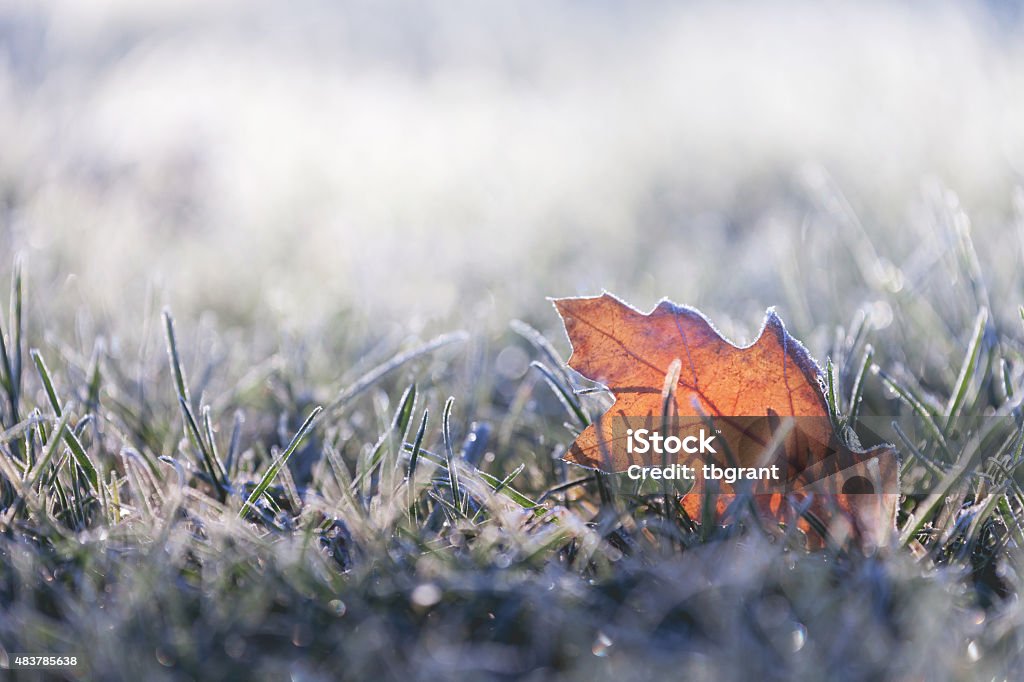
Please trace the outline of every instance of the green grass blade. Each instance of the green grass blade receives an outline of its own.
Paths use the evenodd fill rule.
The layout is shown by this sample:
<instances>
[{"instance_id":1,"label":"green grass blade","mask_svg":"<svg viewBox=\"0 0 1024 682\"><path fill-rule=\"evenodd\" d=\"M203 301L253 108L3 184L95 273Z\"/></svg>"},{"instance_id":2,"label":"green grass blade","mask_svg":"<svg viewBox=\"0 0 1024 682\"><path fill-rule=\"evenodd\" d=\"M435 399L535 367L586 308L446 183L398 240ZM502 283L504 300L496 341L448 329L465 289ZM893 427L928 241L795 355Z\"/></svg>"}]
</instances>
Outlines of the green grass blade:
<instances>
[{"instance_id":1,"label":"green grass blade","mask_svg":"<svg viewBox=\"0 0 1024 682\"><path fill-rule=\"evenodd\" d=\"M911 523L903 529L900 539L900 545L907 546L946 500L949 492L969 471L969 462L964 462L947 473L933 491L920 506L921 512L916 511Z\"/></svg>"},{"instance_id":2,"label":"green grass blade","mask_svg":"<svg viewBox=\"0 0 1024 682\"><path fill-rule=\"evenodd\" d=\"M503 494L524 509L534 511L541 515L547 511L547 509L524 494L513 488L508 483L502 484L501 480L489 473L478 470L476 473L498 493Z\"/></svg>"},{"instance_id":3,"label":"green grass blade","mask_svg":"<svg viewBox=\"0 0 1024 682\"><path fill-rule=\"evenodd\" d=\"M504 478L500 480L498 484L491 486L495 494L499 494L526 469L526 463L521 463L518 467L510 473ZM473 519L474 522L483 514L485 507L481 506L478 510Z\"/></svg>"},{"instance_id":4,"label":"green grass blade","mask_svg":"<svg viewBox=\"0 0 1024 682\"><path fill-rule=\"evenodd\" d=\"M282 454L272 463L239 511L239 517L244 518L246 514L254 505L272 483L282 468L298 447L305 436L310 430L316 417L322 412L323 408L318 406L311 411Z\"/></svg>"},{"instance_id":5,"label":"green grass blade","mask_svg":"<svg viewBox=\"0 0 1024 682\"><path fill-rule=\"evenodd\" d=\"M1004 400L1008 402L1013 400L1014 396L1014 389L1012 383L1012 379L1010 371L1010 365L1007 363L1005 358L1000 358L999 363L999 368L1000 378L1004 395Z\"/></svg>"},{"instance_id":6,"label":"green grass blade","mask_svg":"<svg viewBox=\"0 0 1024 682\"><path fill-rule=\"evenodd\" d=\"M325 407L320 418L333 412L348 403L382 378L405 364L427 354L451 344L464 342L469 338L468 334L460 331L441 335L418 347L397 355L372 369L342 391Z\"/></svg>"},{"instance_id":7,"label":"green grass blade","mask_svg":"<svg viewBox=\"0 0 1024 682\"><path fill-rule=\"evenodd\" d=\"M38 349L31 349L30 352L31 357L36 366L49 402L58 419L62 414L62 410L59 399L55 390L50 373L41 354Z\"/></svg>"},{"instance_id":8,"label":"green grass blade","mask_svg":"<svg viewBox=\"0 0 1024 682\"><path fill-rule=\"evenodd\" d=\"M825 370L826 380L826 399L829 415L833 430L841 436L843 432L840 414L841 407L839 403L838 393L835 380L835 368L830 358L826 358L826 366Z\"/></svg>"},{"instance_id":9,"label":"green grass blade","mask_svg":"<svg viewBox=\"0 0 1024 682\"><path fill-rule=\"evenodd\" d=\"M950 461L954 458L949 448L941 429L937 425L928 409L907 389L891 376L876 366L872 368L883 381L888 386L916 412L924 423L927 429L936 440Z\"/></svg>"},{"instance_id":10,"label":"green grass blade","mask_svg":"<svg viewBox=\"0 0 1024 682\"><path fill-rule=\"evenodd\" d=\"M215 486L219 499L223 502L227 497L227 491L219 473L218 468L200 432L198 424L189 405L184 398L179 397L179 404L183 414L187 434L192 444L200 453L203 465Z\"/></svg>"},{"instance_id":11,"label":"green grass blade","mask_svg":"<svg viewBox=\"0 0 1024 682\"><path fill-rule=\"evenodd\" d=\"M511 329L529 343L543 355L547 357L552 367L555 367L567 386L572 382L570 376L563 366L563 360L555 348L541 332L522 320L513 320L510 324Z\"/></svg>"},{"instance_id":12,"label":"green grass blade","mask_svg":"<svg viewBox=\"0 0 1024 682\"><path fill-rule=\"evenodd\" d=\"M396 435L399 439L399 443L404 441L415 403L416 395L415 384L411 384L403 394L399 407L396 411L387 430L380 436L371 453L366 464L358 474L354 484L358 487L369 476L371 476L384 459L386 448L393 440Z\"/></svg>"},{"instance_id":13,"label":"green grass blade","mask_svg":"<svg viewBox=\"0 0 1024 682\"><path fill-rule=\"evenodd\" d=\"M947 407L947 413L944 425L944 431L948 433L954 419L958 414L963 404L973 376L976 369L988 316L987 308L981 308L976 316L973 333L962 365Z\"/></svg>"},{"instance_id":14,"label":"green grass blade","mask_svg":"<svg viewBox=\"0 0 1024 682\"><path fill-rule=\"evenodd\" d=\"M464 511L464 506L459 484L458 470L453 447L450 430L450 417L454 402L454 397L449 397L445 404L442 417L442 433L445 449L448 475L455 507L461 511Z\"/></svg>"},{"instance_id":15,"label":"green grass blade","mask_svg":"<svg viewBox=\"0 0 1024 682\"><path fill-rule=\"evenodd\" d=\"M163 317L167 347L168 359L178 397L187 404L191 404L191 400L185 375L182 367L175 334L173 317L168 309L163 311Z\"/></svg>"},{"instance_id":16,"label":"green grass blade","mask_svg":"<svg viewBox=\"0 0 1024 682\"><path fill-rule=\"evenodd\" d=\"M850 410L847 422L852 428L856 426L860 408L864 386L864 378L873 361L874 353L874 349L869 343L865 348L863 356L853 383L849 400Z\"/></svg>"},{"instance_id":17,"label":"green grass blade","mask_svg":"<svg viewBox=\"0 0 1024 682\"><path fill-rule=\"evenodd\" d=\"M498 484L493 486L493 492L497 494L501 492L524 471L526 467L526 463L522 463L504 478L500 480Z\"/></svg>"},{"instance_id":18,"label":"green grass blade","mask_svg":"<svg viewBox=\"0 0 1024 682\"><path fill-rule=\"evenodd\" d=\"M50 462L56 453L65 432L69 418L70 412L66 412L58 420L56 425L46 444L46 448L42 455L26 478L29 482L30 487L35 487Z\"/></svg>"},{"instance_id":19,"label":"green grass blade","mask_svg":"<svg viewBox=\"0 0 1024 682\"><path fill-rule=\"evenodd\" d=\"M13 372L4 332L4 323L2 313L0 313L0 386L6 393L13 413L16 402L16 396L14 392ZM12 419L16 424L17 420L17 416L12 414Z\"/></svg>"},{"instance_id":20,"label":"green grass blade","mask_svg":"<svg viewBox=\"0 0 1024 682\"><path fill-rule=\"evenodd\" d=\"M542 516L549 510L521 492L508 485L501 487L499 492L524 509L532 512L537 516ZM419 448L419 459L427 460L433 465L446 470L448 466L445 458L424 448ZM492 474L476 469L475 474L481 477L492 489L500 486L501 480ZM412 452L416 447L412 444L407 443L403 446L406 451Z\"/></svg>"},{"instance_id":21,"label":"green grass blade","mask_svg":"<svg viewBox=\"0 0 1024 682\"><path fill-rule=\"evenodd\" d=\"M96 467L88 455L81 442L72 429L66 428L64 431L65 440L75 460L86 475L88 481L93 488L93 492L98 492L99 486L99 478Z\"/></svg>"},{"instance_id":22,"label":"green grass blade","mask_svg":"<svg viewBox=\"0 0 1024 682\"><path fill-rule=\"evenodd\" d=\"M397 411L393 422L392 433L396 434L401 441L405 441L415 407L417 392L416 384L412 383L403 394L398 411Z\"/></svg>"},{"instance_id":23,"label":"green grass blade","mask_svg":"<svg viewBox=\"0 0 1024 682\"><path fill-rule=\"evenodd\" d=\"M162 315L164 326L169 366L171 371L184 423L185 432L193 446L200 452L203 465L215 487L219 501L224 502L227 498L226 471L224 466L212 451L212 425L209 421L208 413L204 412L209 442L200 429L199 424L193 412L186 375L183 369L177 344L173 317L169 310L165 309Z\"/></svg>"},{"instance_id":24,"label":"green grass blade","mask_svg":"<svg viewBox=\"0 0 1024 682\"><path fill-rule=\"evenodd\" d=\"M64 432L64 438L74 458L83 471L94 492L98 492L99 486L99 479L96 467L87 453L83 445L72 429L66 428ZM58 419L63 416L63 411L49 371L41 354L37 349L31 349L30 354L39 374L49 401Z\"/></svg>"},{"instance_id":25,"label":"green grass blade","mask_svg":"<svg viewBox=\"0 0 1024 682\"><path fill-rule=\"evenodd\" d=\"M678 411L676 401L676 389L679 379L681 368L681 359L675 358L670 364L665 376L662 393L661 434L671 434L674 426L672 419ZM671 480L663 480L662 485L665 518L671 518L670 508L677 506L673 504L674 497L672 493L673 487ZM662 467L668 467L670 454L665 449L662 454Z\"/></svg>"},{"instance_id":26,"label":"green grass blade","mask_svg":"<svg viewBox=\"0 0 1024 682\"><path fill-rule=\"evenodd\" d=\"M332 471L343 499L350 507L354 513L364 516L366 512L364 508L356 499L354 493L355 488L352 477L340 454L331 443L324 443L324 454Z\"/></svg>"},{"instance_id":27,"label":"green grass blade","mask_svg":"<svg viewBox=\"0 0 1024 682\"><path fill-rule=\"evenodd\" d=\"M241 431L245 420L242 411L238 410L234 415L231 435L225 465L227 481L231 481L234 477L241 441Z\"/></svg>"},{"instance_id":28,"label":"green grass blade","mask_svg":"<svg viewBox=\"0 0 1024 682\"><path fill-rule=\"evenodd\" d=\"M409 491L409 506L412 511L413 518L416 519L416 503L415 476L421 449L428 422L429 414L429 410L425 409L412 446L408 470L407 483Z\"/></svg>"},{"instance_id":29,"label":"green grass blade","mask_svg":"<svg viewBox=\"0 0 1024 682\"><path fill-rule=\"evenodd\" d=\"M227 471L224 464L219 455L216 443L211 415L211 410L209 406L204 406L202 413L203 417L203 424L205 437L210 451L212 463L215 467L218 474L225 483L228 483Z\"/></svg>"},{"instance_id":30,"label":"green grass blade","mask_svg":"<svg viewBox=\"0 0 1024 682\"><path fill-rule=\"evenodd\" d=\"M93 354L90 361L88 389L87 389L88 397L86 407L89 411L95 412L99 406L99 397L102 379L101 362L101 358L104 351L104 345L101 338L94 347Z\"/></svg>"},{"instance_id":31,"label":"green grass blade","mask_svg":"<svg viewBox=\"0 0 1024 682\"><path fill-rule=\"evenodd\" d=\"M549 368L539 361L533 361L530 366L540 371L546 381L565 408L572 415L584 426L588 426L590 421L578 400L571 390L567 390L558 380Z\"/></svg>"},{"instance_id":32,"label":"green grass blade","mask_svg":"<svg viewBox=\"0 0 1024 682\"><path fill-rule=\"evenodd\" d=\"M19 259L15 262L12 280L11 301L11 328L10 333L11 351L11 372L10 376L13 387L13 394L14 398L12 406L15 421L17 421L19 408L23 373L23 368L24 326L23 308L24 300L23 262Z\"/></svg>"},{"instance_id":33,"label":"green grass blade","mask_svg":"<svg viewBox=\"0 0 1024 682\"><path fill-rule=\"evenodd\" d=\"M900 440L911 456L904 465L905 467L910 463L911 459L915 459L921 462L935 474L943 476L947 471L938 463L920 451L896 420L892 420L891 425Z\"/></svg>"}]
</instances>

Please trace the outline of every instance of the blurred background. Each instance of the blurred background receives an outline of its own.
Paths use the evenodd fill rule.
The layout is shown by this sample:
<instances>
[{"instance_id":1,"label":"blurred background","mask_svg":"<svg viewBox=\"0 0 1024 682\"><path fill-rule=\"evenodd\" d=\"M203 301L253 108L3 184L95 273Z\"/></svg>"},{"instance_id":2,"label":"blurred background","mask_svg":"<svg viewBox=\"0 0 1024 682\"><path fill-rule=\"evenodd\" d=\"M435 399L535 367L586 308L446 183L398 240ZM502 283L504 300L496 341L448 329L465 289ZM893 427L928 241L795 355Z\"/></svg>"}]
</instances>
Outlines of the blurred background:
<instances>
[{"instance_id":1,"label":"blurred background","mask_svg":"<svg viewBox=\"0 0 1024 682\"><path fill-rule=\"evenodd\" d=\"M1024 170L1024 57L1019 8L1005 3L708 3L242 2L169 1L7 2L0 5L0 253L23 253L38 291L117 326L138 326L149 306L170 303L180 315L212 310L227 324L264 320L300 329L340 311L382 328L504 326L512 316L558 324L544 297L614 292L646 310L662 296L711 310L726 330L748 337L770 304L805 332L824 320L846 320L867 303L883 324L893 305L870 305L925 275L957 237L934 217L966 210L994 292L1005 294L1022 260L1014 192Z\"/></svg>"},{"instance_id":2,"label":"blurred background","mask_svg":"<svg viewBox=\"0 0 1024 682\"><path fill-rule=\"evenodd\" d=\"M591 392L569 413L529 361L540 360L556 375L570 347L548 298L610 292L646 311L662 297L699 307L733 340L750 341L770 304L819 361L833 360L843 400L864 388L860 417L913 414L892 388L905 385L933 415L949 414L956 400L970 418L1019 412L1024 370L1024 193L1024 14L1005 2L546 2L262 0L0 0L0 327L26 360L21 416L50 415L44 356L65 409L115 491L98 506L74 466L46 480L47 503L75 533L63 544L28 523L0 534L0 653L78 651L96 679L237 679L265 669L268 679L392 678L549 679L564 666L564 679L696 679L821 679L821 669L844 679L1014 679L1024 645L1019 477L980 468L969 473L1016 503L949 495L924 554L899 550L860 562L797 553L756 533L680 535L656 505L616 507L561 459L584 410L598 415L611 397ZM403 390L417 386L416 420L429 409L424 447L443 454L442 424L463 461L565 511L555 523L530 523L517 506L465 524L445 520L438 478L421 494L429 514L407 516L406 490L373 473ZM186 439L159 311L173 310L181 367L212 448L220 439L240 496L288 443L316 404L329 406L322 424L274 480L287 506L257 538L196 488L172 488L201 457ZM150 486L126 475L159 456L182 476L165 478L162 510L145 512ZM26 264L25 334L16 333L5 300L18 257ZM319 496L335 505L313 553L307 553ZM422 343L461 328L458 344ZM125 518L108 500L127 498L133 508ZM954 455L921 447L950 468ZM563 395L585 384L565 376Z\"/></svg>"}]
</instances>

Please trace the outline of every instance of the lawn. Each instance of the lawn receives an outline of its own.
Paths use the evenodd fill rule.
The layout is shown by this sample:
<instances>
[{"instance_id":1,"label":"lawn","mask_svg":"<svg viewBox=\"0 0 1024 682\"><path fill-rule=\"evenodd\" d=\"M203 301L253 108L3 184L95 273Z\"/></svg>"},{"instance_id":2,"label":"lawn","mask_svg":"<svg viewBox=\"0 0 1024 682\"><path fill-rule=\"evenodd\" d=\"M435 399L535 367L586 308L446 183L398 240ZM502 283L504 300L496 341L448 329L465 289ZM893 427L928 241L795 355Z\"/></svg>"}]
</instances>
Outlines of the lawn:
<instances>
[{"instance_id":1,"label":"lawn","mask_svg":"<svg viewBox=\"0 0 1024 682\"><path fill-rule=\"evenodd\" d=\"M1021 218L1020 49L977 15L890 9L592 9L570 2L535 10L312 7L307 14L261 6L259 30L242 10L104 8L66 16L53 7L0 9L0 39L9 58L0 76L0 301L0 423L0 664L20 654L76 656L76 666L50 672L73 679L440 680L1018 679L1024 659L1024 472L1024 231ZM832 416L860 434L897 423L903 494L890 543L874 552L840 544L809 552L798 529L774 527L752 512L690 519L673 496L563 461L576 435L610 406L609 393L566 366L571 346L549 297L596 295L607 288L646 312L662 297L701 308L731 340L751 342L771 305L832 378ZM487 40L466 29L469 11Z\"/></svg>"}]
</instances>

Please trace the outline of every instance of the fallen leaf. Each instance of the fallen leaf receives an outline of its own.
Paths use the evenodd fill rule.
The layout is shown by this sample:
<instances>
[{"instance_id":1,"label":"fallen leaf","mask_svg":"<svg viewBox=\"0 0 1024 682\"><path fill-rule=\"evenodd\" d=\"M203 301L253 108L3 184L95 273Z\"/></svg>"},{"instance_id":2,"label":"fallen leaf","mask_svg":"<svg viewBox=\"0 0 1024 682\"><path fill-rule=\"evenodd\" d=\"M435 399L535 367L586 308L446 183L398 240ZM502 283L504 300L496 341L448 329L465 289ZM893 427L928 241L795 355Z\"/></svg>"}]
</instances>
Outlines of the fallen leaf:
<instances>
[{"instance_id":1,"label":"fallen leaf","mask_svg":"<svg viewBox=\"0 0 1024 682\"><path fill-rule=\"evenodd\" d=\"M587 378L605 385L615 397L615 405L579 435L565 458L580 465L609 472L627 471L631 465L650 467L667 463L695 465L694 485L681 502L691 517L699 518L704 493L714 494L717 514L724 514L742 485L711 481L702 475L702 465L711 462L725 468L778 466L779 480L745 482L760 515L779 523L803 528L811 545L822 546L822 531L841 542L846 538L870 548L885 544L894 530L896 505L899 499L898 456L893 446L881 445L863 451L834 432L823 390L823 373L803 345L789 335L774 310L769 309L756 342L740 348L723 337L699 311L664 300L645 315L607 293L597 297L554 299L573 348L568 365ZM717 453L637 454L628 450L630 431L642 427L684 437L713 427Z\"/></svg>"}]
</instances>

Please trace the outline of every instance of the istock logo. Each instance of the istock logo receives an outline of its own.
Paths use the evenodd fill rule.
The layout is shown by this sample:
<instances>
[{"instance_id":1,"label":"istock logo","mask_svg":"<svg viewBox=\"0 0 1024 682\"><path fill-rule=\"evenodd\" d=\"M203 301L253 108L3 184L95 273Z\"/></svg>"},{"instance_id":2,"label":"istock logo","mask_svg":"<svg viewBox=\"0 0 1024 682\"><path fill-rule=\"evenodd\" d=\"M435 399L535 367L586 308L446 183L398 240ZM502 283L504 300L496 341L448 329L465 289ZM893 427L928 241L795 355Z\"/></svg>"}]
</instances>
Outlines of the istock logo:
<instances>
[{"instance_id":1,"label":"istock logo","mask_svg":"<svg viewBox=\"0 0 1024 682\"><path fill-rule=\"evenodd\" d=\"M657 454L676 454L683 452L690 454L717 454L712 442L716 434L708 434L703 428L695 435L690 435L681 438L675 435L663 436L659 432L646 429L635 429L629 428L627 432L627 453L632 454L646 454L650 452Z\"/></svg>"}]
</instances>

